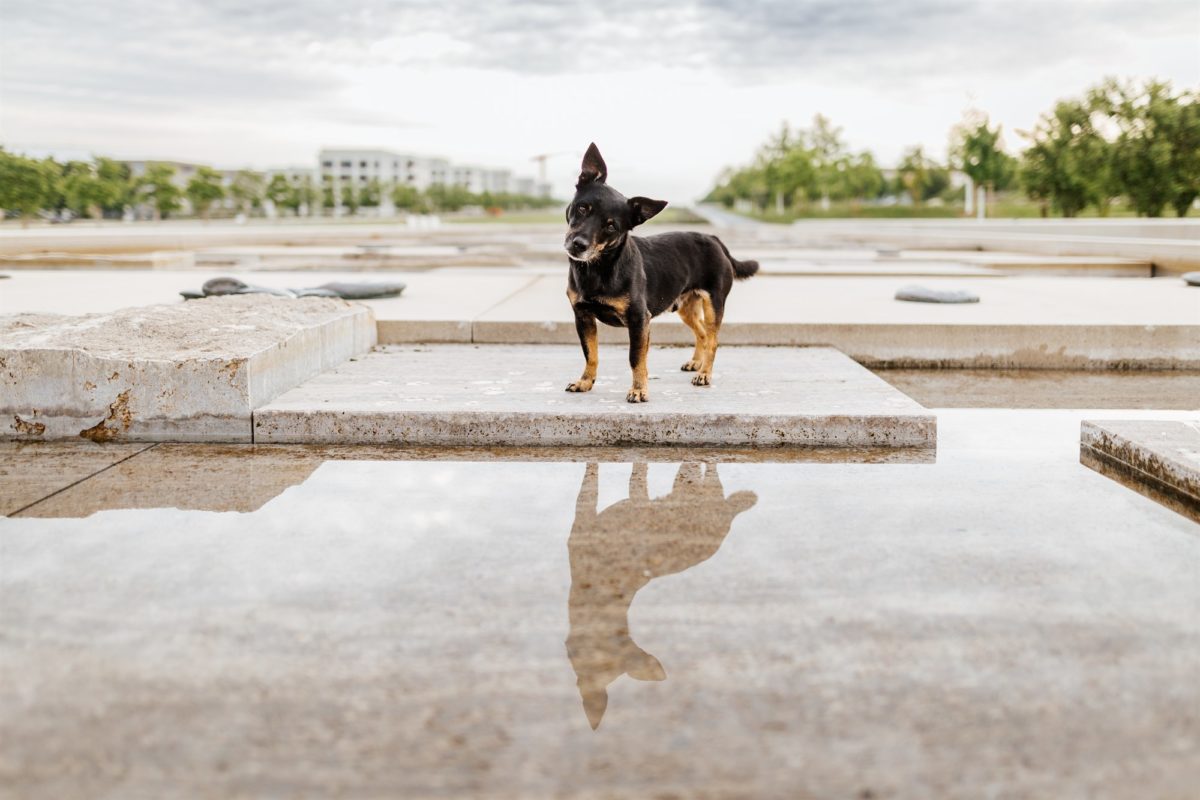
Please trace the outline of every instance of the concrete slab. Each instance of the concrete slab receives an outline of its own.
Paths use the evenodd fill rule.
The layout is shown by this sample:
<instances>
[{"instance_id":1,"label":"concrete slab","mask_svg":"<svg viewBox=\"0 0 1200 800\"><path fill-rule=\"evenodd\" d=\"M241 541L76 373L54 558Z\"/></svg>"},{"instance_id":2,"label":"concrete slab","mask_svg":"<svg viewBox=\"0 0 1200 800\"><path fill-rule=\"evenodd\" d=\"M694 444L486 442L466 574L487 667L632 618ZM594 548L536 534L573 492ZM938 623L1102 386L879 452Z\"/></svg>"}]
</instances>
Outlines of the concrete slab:
<instances>
[{"instance_id":1,"label":"concrete slab","mask_svg":"<svg viewBox=\"0 0 1200 800\"><path fill-rule=\"evenodd\" d=\"M931 259L922 261L908 260L901 261L893 260L822 260L806 261L791 259L760 260L760 274L783 276L830 276L885 277L896 276L921 277L992 278L1006 276L1006 272L984 266L935 260Z\"/></svg>"},{"instance_id":2,"label":"concrete slab","mask_svg":"<svg viewBox=\"0 0 1200 800\"><path fill-rule=\"evenodd\" d=\"M1200 372L1168 371L1106 371L941 369L923 370L888 369L875 372L884 380L928 408L988 408L1069 409L1073 408L1164 409L1195 411L1200 417Z\"/></svg>"},{"instance_id":3,"label":"concrete slab","mask_svg":"<svg viewBox=\"0 0 1200 800\"><path fill-rule=\"evenodd\" d=\"M1081 462L1121 481L1142 487L1144 492L1200 522L1200 418L1190 421L1115 420L1084 420L1081 425Z\"/></svg>"},{"instance_id":4,"label":"concrete slab","mask_svg":"<svg viewBox=\"0 0 1200 800\"><path fill-rule=\"evenodd\" d=\"M8 269L124 269L142 270L157 269L188 269L194 267L196 262L194 254L190 251L153 251L145 252L113 254L61 253L56 252L15 255L0 255L0 267Z\"/></svg>"},{"instance_id":5,"label":"concrete slab","mask_svg":"<svg viewBox=\"0 0 1200 800\"><path fill-rule=\"evenodd\" d=\"M102 445L86 441L76 443L0 441L0 516L7 516L80 482L153 446L146 444L111 444ZM153 488L155 481L148 481L146 485Z\"/></svg>"},{"instance_id":6,"label":"concrete slab","mask_svg":"<svg viewBox=\"0 0 1200 800\"><path fill-rule=\"evenodd\" d=\"M898 253L896 260L904 262L939 262L978 266L1010 274L1027 274L1104 277L1153 277L1154 267L1149 260L1122 258L1099 255L1044 255L986 250L906 250Z\"/></svg>"},{"instance_id":7,"label":"concrete slab","mask_svg":"<svg viewBox=\"0 0 1200 800\"><path fill-rule=\"evenodd\" d=\"M331 281L371 282L373 276L359 272L286 271L267 273L239 270L197 270L189 271L126 272L111 270L91 270L69 273L30 270L14 272L0 294L0 314L33 313L77 314L109 312L128 307L180 302L179 290L198 289L208 279L228 274L256 285L280 287L307 287ZM374 311L383 341L405 341L470 342L472 320L532 282L536 275L498 268L473 270L463 274L423 273L389 273L377 277L381 280L401 280L408 285L401 297L361 301Z\"/></svg>"},{"instance_id":8,"label":"concrete slab","mask_svg":"<svg viewBox=\"0 0 1200 800\"><path fill-rule=\"evenodd\" d=\"M735 285L728 302L720 340L729 345L832 345L867 366L895 368L947 367L1065 369L1200 369L1200 293L1175 280L1020 278L970 283L983 300L975 305L941 305L898 302L892 295L908 278L786 277L760 275ZM477 319L473 325L474 342L519 343L577 343L563 277L545 276ZM664 315L652 323L651 342L687 344L692 333L673 315ZM962 280L926 277L921 283L932 288L961 289ZM620 342L628 335L624 330L600 326L601 342Z\"/></svg>"},{"instance_id":9,"label":"concrete slab","mask_svg":"<svg viewBox=\"0 0 1200 800\"><path fill-rule=\"evenodd\" d=\"M390 346L307 382L254 412L256 443L340 443L498 446L619 444L872 446L933 447L936 443L936 420L926 410L844 356L830 349L725 349L718 355L712 387L697 388L678 366L688 357L685 351L654 350L650 358L650 401L639 405L624 402L629 380L625 353L604 347L595 389L582 395L563 391L583 368L578 347L445 346Z\"/></svg>"},{"instance_id":10,"label":"concrete slab","mask_svg":"<svg viewBox=\"0 0 1200 800\"><path fill-rule=\"evenodd\" d=\"M76 317L25 314L0 318L0 419L5 420L0 437L28 440L73 439L142 441L181 440L250 441L250 411L305 379L329 369L375 345L376 326L369 308L328 298L284 299L260 295L243 295Z\"/></svg>"}]
</instances>

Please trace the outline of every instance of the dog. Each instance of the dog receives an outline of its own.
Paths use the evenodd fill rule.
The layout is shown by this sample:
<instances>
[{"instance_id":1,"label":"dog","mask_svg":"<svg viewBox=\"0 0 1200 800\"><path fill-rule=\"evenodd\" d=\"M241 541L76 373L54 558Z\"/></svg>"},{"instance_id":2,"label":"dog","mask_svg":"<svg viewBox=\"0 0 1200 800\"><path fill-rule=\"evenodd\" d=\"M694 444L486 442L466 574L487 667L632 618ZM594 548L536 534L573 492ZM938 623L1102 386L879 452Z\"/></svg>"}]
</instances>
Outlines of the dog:
<instances>
[{"instance_id":1,"label":"dog","mask_svg":"<svg viewBox=\"0 0 1200 800\"><path fill-rule=\"evenodd\" d=\"M607 185L607 167L594 142L584 155L574 197L566 211L568 228L564 243L570 262L567 292L586 363L582 376L567 386L567 392L587 392L593 387L598 363L597 322L628 329L632 385L625 399L631 403L647 402L647 358L650 320L666 311L676 311L695 335L695 350L680 369L697 373L691 382L697 386L711 386L713 365L727 297L734 281L749 278L759 270L757 261L737 261L716 236L692 232L675 232L646 237L632 236L631 231L663 210L668 202L639 196L627 198Z\"/></svg>"}]
</instances>

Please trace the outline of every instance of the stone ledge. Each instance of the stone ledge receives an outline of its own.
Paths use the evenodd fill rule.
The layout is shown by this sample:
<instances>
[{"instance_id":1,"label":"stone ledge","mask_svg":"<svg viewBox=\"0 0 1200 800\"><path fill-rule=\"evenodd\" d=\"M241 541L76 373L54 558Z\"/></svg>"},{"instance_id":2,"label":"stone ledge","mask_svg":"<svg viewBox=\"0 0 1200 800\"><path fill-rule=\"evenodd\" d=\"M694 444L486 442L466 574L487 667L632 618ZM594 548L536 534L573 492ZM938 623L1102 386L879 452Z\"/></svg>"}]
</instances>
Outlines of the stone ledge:
<instances>
[{"instance_id":1,"label":"stone ledge","mask_svg":"<svg viewBox=\"0 0 1200 800\"><path fill-rule=\"evenodd\" d=\"M595 388L587 394L569 394L563 389L583 368L579 347L439 345L384 348L289 391L254 413L256 443L386 444L476 446L625 445L796 445L834 447L933 447L936 443L936 419L924 408L842 354L827 348L725 348L718 355L713 387L696 388L679 368L689 351L652 349L650 359L650 403L628 404L624 400L629 381L625 349L601 347L601 366Z\"/></svg>"},{"instance_id":2,"label":"stone ledge","mask_svg":"<svg viewBox=\"0 0 1200 800\"><path fill-rule=\"evenodd\" d=\"M306 379L370 349L376 341L375 319L370 308L329 298L283 299L260 295L246 295L132 309L76 317L24 314L0 318L0 437L20 440L87 439L94 441L251 441L251 410Z\"/></svg>"},{"instance_id":3,"label":"stone ledge","mask_svg":"<svg viewBox=\"0 0 1200 800\"><path fill-rule=\"evenodd\" d=\"M1200 522L1200 422L1133 420L1094 421L1086 420L1081 423L1081 463L1121 482Z\"/></svg>"}]
</instances>

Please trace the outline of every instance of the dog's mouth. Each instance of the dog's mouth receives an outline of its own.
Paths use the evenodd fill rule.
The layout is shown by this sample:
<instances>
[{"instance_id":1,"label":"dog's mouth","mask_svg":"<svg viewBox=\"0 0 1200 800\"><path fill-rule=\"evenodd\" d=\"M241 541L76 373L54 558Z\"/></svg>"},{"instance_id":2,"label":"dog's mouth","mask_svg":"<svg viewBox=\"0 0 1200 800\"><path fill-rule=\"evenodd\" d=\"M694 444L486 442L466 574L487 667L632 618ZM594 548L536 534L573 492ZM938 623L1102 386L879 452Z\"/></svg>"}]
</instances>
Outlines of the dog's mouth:
<instances>
[{"instance_id":1,"label":"dog's mouth","mask_svg":"<svg viewBox=\"0 0 1200 800\"><path fill-rule=\"evenodd\" d=\"M570 242L564 243L564 248L571 258L578 261L589 262L595 261L601 254L607 245L603 242L596 242L589 245L586 249L579 251L573 249Z\"/></svg>"},{"instance_id":2,"label":"dog's mouth","mask_svg":"<svg viewBox=\"0 0 1200 800\"><path fill-rule=\"evenodd\" d=\"M564 243L564 248L571 259L584 262L592 262L598 259L607 248L617 243L601 240L590 243L587 248L578 252L572 251L572 240L569 236Z\"/></svg>"}]
</instances>

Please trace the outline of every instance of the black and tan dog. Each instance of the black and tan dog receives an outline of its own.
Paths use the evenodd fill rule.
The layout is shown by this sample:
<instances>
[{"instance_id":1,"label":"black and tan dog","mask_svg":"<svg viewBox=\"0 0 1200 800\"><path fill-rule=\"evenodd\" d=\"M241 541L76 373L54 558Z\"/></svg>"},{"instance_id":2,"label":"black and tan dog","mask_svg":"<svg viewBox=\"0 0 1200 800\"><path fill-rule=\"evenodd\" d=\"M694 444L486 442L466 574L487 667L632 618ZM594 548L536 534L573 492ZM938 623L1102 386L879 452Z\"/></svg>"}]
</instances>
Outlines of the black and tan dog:
<instances>
[{"instance_id":1,"label":"black and tan dog","mask_svg":"<svg viewBox=\"0 0 1200 800\"><path fill-rule=\"evenodd\" d=\"M626 198L606 184L607 168L594 142L585 153L574 197L567 211L568 230L564 245L571 258L567 294L574 311L576 327L586 359L583 375L567 387L568 392L587 392L594 386L598 361L597 322L628 328L633 382L626 399L631 403L647 401L647 359L650 319L666 311L676 311L695 334L695 351L681 369L698 373L691 382L697 386L709 386L726 299L734 280L748 278L758 271L757 261L736 261L716 236L691 232L674 232L648 237L633 237L631 230L659 213L668 203L643 197Z\"/></svg>"}]
</instances>

